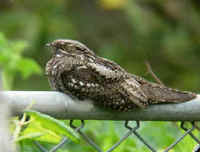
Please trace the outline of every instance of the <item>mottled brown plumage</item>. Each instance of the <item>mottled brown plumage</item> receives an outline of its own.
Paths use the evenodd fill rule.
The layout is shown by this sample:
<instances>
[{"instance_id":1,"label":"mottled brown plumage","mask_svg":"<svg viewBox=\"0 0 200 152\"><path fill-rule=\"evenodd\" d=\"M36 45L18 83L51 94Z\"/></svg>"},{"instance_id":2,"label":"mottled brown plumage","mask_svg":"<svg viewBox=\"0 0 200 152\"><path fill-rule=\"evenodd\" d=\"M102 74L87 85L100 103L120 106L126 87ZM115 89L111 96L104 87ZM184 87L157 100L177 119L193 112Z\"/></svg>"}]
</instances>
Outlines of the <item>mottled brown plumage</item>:
<instances>
[{"instance_id":1,"label":"mottled brown plumage","mask_svg":"<svg viewBox=\"0 0 200 152\"><path fill-rule=\"evenodd\" d=\"M135 107L143 108L150 104L165 103L176 103L181 102L188 101L196 97L196 94L188 92L185 92L173 89L154 83L148 81L140 77L131 74L127 72L117 64L107 59L96 56L93 51L92 51L80 42L72 40L64 40L60 39L48 44L53 50L53 57L49 61L46 66L46 73L48 77L51 87L55 90L70 94L79 98L79 99L83 99L87 98L91 99L96 103L115 110L126 111Z\"/></svg>"}]
</instances>

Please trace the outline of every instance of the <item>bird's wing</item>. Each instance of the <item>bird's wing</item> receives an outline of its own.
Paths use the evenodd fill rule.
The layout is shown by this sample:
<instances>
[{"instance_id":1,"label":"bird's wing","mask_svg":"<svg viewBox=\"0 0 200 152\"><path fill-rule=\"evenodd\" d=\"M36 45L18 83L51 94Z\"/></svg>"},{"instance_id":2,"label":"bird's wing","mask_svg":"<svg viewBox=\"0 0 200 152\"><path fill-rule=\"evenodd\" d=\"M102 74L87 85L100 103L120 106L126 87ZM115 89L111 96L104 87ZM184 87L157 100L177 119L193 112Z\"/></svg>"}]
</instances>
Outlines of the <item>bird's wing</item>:
<instances>
[{"instance_id":1,"label":"bird's wing","mask_svg":"<svg viewBox=\"0 0 200 152\"><path fill-rule=\"evenodd\" d=\"M72 69L71 67L71 71L63 71L60 76L60 79L62 83L62 87L63 85L65 89L64 90L65 93L70 93L75 96L79 98L79 99L83 99L87 98L94 99L97 97L103 97L103 95L108 91L105 91L105 87L104 86L98 79L100 76L95 72L84 65L80 65L76 66L75 65Z\"/></svg>"},{"instance_id":2,"label":"bird's wing","mask_svg":"<svg viewBox=\"0 0 200 152\"><path fill-rule=\"evenodd\" d=\"M130 101L131 101L139 107L141 108L145 108L148 103L148 99L144 92L141 88L141 84L133 77L117 64L116 63L106 59L102 58L101 57L101 62L96 61L98 62L96 64L92 63L89 64L89 67L99 74L99 76L103 76L104 77L104 81L108 80L108 82L115 83L119 83L118 87L119 86L120 87L119 92L120 90L127 95Z\"/></svg>"},{"instance_id":3,"label":"bird's wing","mask_svg":"<svg viewBox=\"0 0 200 152\"><path fill-rule=\"evenodd\" d=\"M87 66L89 69L95 73L96 73L96 75L100 78L101 78L105 81L115 81L119 80L124 76L125 76L123 72L121 71L116 70L118 69L112 69L109 67L105 65L96 63L88 63Z\"/></svg>"},{"instance_id":4,"label":"bird's wing","mask_svg":"<svg viewBox=\"0 0 200 152\"><path fill-rule=\"evenodd\" d=\"M93 86L99 86L103 87L108 84L116 83L122 79L123 75L123 73L109 68L101 64L95 63L85 63L87 64L75 63L71 64L69 60L67 65L66 62L63 69L63 70L61 73L61 78L64 83L67 87L67 82L82 85L82 87ZM75 62L77 61L72 61Z\"/></svg>"},{"instance_id":5,"label":"bird's wing","mask_svg":"<svg viewBox=\"0 0 200 152\"><path fill-rule=\"evenodd\" d=\"M139 107L144 108L146 103L147 103L147 99L143 92L140 88L140 84L133 78L128 76L130 75L125 71L118 65L108 60L101 60L101 62L89 62L83 63L81 64L77 61L73 61L73 64L76 62L76 66L73 66L69 72L69 69L62 72L61 77L63 83L65 87L66 88L72 91L78 90L76 92L78 97L85 96L100 96L103 94L107 94L107 92L115 90L116 91L115 93L123 94L129 98L129 100ZM112 89L112 87L116 87L119 89ZM110 90L107 89L111 86ZM70 65L72 64L68 61Z\"/></svg>"},{"instance_id":6,"label":"bird's wing","mask_svg":"<svg viewBox=\"0 0 200 152\"><path fill-rule=\"evenodd\" d=\"M96 62L89 62L87 65L88 68L96 73L100 76L105 80L113 80L114 82L126 77L127 76L127 72L116 63L112 61L105 59L106 58L97 57L96 60Z\"/></svg>"},{"instance_id":7,"label":"bird's wing","mask_svg":"<svg viewBox=\"0 0 200 152\"><path fill-rule=\"evenodd\" d=\"M63 69L60 75L60 79L64 87L71 92L79 93L81 97L82 96L94 97L95 96L103 96L103 95L111 93L113 91L117 93L114 89L112 91L107 88L112 88L112 84L116 84L121 80L122 80L123 75L124 75L122 71L116 70L116 68L105 65L100 62L90 62L86 61L86 62L74 59L70 61L68 57L68 60L64 65Z\"/></svg>"},{"instance_id":8,"label":"bird's wing","mask_svg":"<svg viewBox=\"0 0 200 152\"><path fill-rule=\"evenodd\" d=\"M148 104L148 99L147 97L141 88L141 84L136 80L132 77L130 77L126 79L120 84L120 86L124 92L124 94L127 94L127 96L131 102L132 102L136 105L141 108L145 108Z\"/></svg>"}]
</instances>

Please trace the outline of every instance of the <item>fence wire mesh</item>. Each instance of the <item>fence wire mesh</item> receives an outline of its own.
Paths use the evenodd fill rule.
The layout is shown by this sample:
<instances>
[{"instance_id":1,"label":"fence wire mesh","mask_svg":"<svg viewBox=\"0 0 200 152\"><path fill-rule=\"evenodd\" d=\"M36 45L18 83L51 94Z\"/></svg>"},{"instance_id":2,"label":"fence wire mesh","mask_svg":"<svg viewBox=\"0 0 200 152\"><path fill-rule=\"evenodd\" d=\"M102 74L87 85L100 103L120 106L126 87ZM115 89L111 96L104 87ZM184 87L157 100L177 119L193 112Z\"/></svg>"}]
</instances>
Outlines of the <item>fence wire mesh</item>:
<instances>
[{"instance_id":1,"label":"fence wire mesh","mask_svg":"<svg viewBox=\"0 0 200 152\"><path fill-rule=\"evenodd\" d=\"M141 134L137 132L140 127L140 121L136 121L136 125L134 126L130 126L129 123L130 125L129 121L125 121L124 126L127 130L127 131L120 139L120 140L107 150L105 152L111 152L115 150L118 146L130 136L133 135L142 143L152 152L156 152L159 151L155 149L148 141L143 138ZM195 129L199 131L199 129L197 125L195 125L195 122L188 122L192 125L191 126L190 128L187 128L185 124L186 123L185 121L181 122L181 123L179 127L185 132L180 136L170 145L164 150L163 151L163 152L167 152L171 150L180 142L187 136L188 136L192 137L190 138L197 142L197 145L193 151L196 152L200 152L200 140L191 132L195 130ZM81 120L81 124L80 126L76 126L72 123L75 121L71 120L70 121L70 127L74 129L77 133L78 132L81 137L94 149L98 152L104 152L95 142L85 134L82 130L85 126L85 124L84 120ZM65 137L64 137L61 142L52 148L53 149L47 150L47 149L37 142L34 143L37 145L41 152L55 152L65 144L67 144L69 141L70 140Z\"/></svg>"}]
</instances>

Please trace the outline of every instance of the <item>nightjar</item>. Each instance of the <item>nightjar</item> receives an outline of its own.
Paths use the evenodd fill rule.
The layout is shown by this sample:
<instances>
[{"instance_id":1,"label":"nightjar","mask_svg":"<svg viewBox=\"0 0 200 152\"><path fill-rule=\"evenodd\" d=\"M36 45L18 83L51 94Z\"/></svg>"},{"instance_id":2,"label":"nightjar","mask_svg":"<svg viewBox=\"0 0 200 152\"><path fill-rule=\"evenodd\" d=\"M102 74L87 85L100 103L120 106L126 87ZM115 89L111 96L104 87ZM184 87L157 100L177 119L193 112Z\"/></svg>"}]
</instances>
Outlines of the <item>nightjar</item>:
<instances>
[{"instance_id":1,"label":"nightjar","mask_svg":"<svg viewBox=\"0 0 200 152\"><path fill-rule=\"evenodd\" d=\"M136 107L144 108L150 104L167 103L175 103L188 101L196 97L195 93L181 91L169 88L159 84L150 82L138 76L131 74L127 72L117 64L114 62L98 56L91 50L86 46L78 41L65 39L60 39L47 44L53 51L53 56L48 62L46 66L46 74L48 78L50 85L54 90L62 92L68 94L72 95L82 100L87 98L93 100L96 104L116 110L123 111L127 111Z\"/></svg>"}]
</instances>

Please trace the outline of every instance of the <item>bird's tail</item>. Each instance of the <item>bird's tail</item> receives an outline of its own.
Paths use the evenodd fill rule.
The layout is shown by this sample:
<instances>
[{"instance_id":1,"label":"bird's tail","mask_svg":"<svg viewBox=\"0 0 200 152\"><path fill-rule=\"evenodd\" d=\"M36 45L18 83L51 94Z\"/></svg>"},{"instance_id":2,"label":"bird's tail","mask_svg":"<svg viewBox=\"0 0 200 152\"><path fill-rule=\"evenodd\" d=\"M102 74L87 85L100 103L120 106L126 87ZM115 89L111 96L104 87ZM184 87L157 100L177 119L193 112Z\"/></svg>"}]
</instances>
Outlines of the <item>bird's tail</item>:
<instances>
[{"instance_id":1,"label":"bird's tail","mask_svg":"<svg viewBox=\"0 0 200 152\"><path fill-rule=\"evenodd\" d=\"M165 103L174 103L185 102L194 99L196 96L196 94L191 92L184 91L180 91L175 89L169 88L165 86L154 83L146 83L141 85L141 88L149 100L150 104Z\"/></svg>"}]
</instances>

